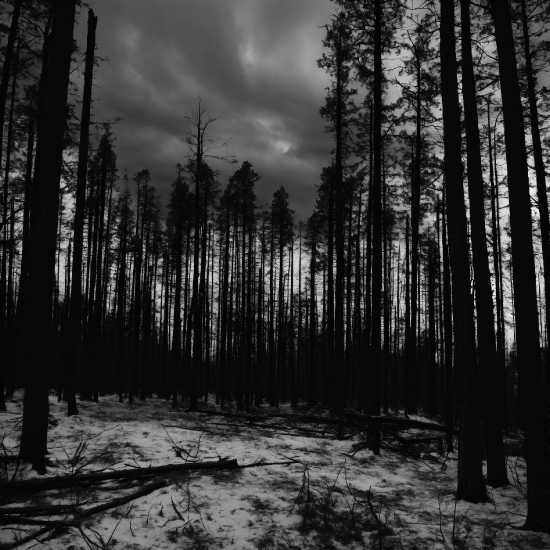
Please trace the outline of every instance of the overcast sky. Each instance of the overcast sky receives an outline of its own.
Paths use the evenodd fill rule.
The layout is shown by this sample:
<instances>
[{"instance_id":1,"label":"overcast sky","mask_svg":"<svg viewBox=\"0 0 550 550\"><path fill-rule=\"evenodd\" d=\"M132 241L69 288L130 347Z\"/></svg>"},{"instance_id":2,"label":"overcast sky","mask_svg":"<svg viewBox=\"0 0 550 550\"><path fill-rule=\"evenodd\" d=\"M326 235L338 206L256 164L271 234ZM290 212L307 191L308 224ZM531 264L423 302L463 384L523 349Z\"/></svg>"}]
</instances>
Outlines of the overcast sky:
<instances>
[{"instance_id":1,"label":"overcast sky","mask_svg":"<svg viewBox=\"0 0 550 550\"><path fill-rule=\"evenodd\" d=\"M199 94L208 105L212 114L222 116L212 127L211 137L231 141L224 152L237 158L239 165L211 164L221 172L220 181L224 187L230 174L245 160L249 160L263 179L257 184L258 204L270 202L273 192L282 184L287 190L298 218L304 218L311 213L321 170L328 163L332 144L331 137L323 133L324 122L319 115L328 82L325 72L317 67L316 60L321 56L325 25L334 6L329 0L88 0L98 19L97 55L110 59L96 68L94 118L99 121L121 116L124 120L114 128L120 171L127 167L130 177L142 168L149 168L153 183L162 194L167 194L174 179L176 162L185 163L186 146L183 139L189 127L184 116L190 115ZM75 34L80 46L85 51L87 13L83 11Z\"/></svg>"}]
</instances>

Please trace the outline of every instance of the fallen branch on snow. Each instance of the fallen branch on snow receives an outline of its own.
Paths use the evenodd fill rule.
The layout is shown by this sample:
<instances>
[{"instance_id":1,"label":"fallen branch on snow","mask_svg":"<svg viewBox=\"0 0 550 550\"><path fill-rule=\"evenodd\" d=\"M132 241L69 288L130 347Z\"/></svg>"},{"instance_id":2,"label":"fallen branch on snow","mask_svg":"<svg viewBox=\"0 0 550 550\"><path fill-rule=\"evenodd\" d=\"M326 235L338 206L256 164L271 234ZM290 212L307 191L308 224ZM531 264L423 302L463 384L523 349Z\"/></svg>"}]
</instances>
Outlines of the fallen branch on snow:
<instances>
[{"instance_id":1,"label":"fallen branch on snow","mask_svg":"<svg viewBox=\"0 0 550 550\"><path fill-rule=\"evenodd\" d=\"M106 472L75 475L68 475L55 477L27 480L9 484L5 483L0 485L0 495L7 495L41 491L90 483L95 483L109 480L131 478L138 476L153 476L171 472L191 470L222 469L231 469L239 467L236 459L229 460L213 461L179 464L174 464L144 468L135 468Z\"/></svg>"},{"instance_id":2,"label":"fallen branch on snow","mask_svg":"<svg viewBox=\"0 0 550 550\"><path fill-rule=\"evenodd\" d=\"M141 489L135 492L109 501L87 509L76 515L72 521L50 521L43 527L35 532L8 545L2 546L2 550L10 550L22 545L41 536L58 527L65 526L71 527L73 526L78 527L81 521L95 514L109 509L114 508L148 494L158 489L167 485L166 479L148 484ZM26 518L20 518L15 517L17 521L9 522L15 524L19 523L21 524L33 521ZM45 523L45 521L39 520L34 520L37 522Z\"/></svg>"},{"instance_id":3,"label":"fallen branch on snow","mask_svg":"<svg viewBox=\"0 0 550 550\"><path fill-rule=\"evenodd\" d=\"M63 505L50 505L42 506L8 507L0 508L0 522L2 515L8 515L12 514L19 515L55 515L75 510L77 506L73 504L67 504Z\"/></svg>"}]
</instances>

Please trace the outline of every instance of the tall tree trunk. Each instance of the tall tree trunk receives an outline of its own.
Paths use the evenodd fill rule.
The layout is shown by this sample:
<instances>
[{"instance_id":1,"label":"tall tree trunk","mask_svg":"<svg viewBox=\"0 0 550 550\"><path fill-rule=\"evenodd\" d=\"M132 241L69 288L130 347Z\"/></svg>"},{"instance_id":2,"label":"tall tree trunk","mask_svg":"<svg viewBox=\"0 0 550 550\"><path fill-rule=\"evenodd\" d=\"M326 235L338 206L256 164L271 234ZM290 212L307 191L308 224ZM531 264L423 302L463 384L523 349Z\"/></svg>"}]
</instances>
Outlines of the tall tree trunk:
<instances>
[{"instance_id":1,"label":"tall tree trunk","mask_svg":"<svg viewBox=\"0 0 550 550\"><path fill-rule=\"evenodd\" d=\"M453 313L455 336L455 357L459 375L460 393L459 418L460 424L457 498L473 502L486 502L487 498L482 470L481 441L481 433L479 421L479 393L475 344L474 310L470 290L470 280L466 218L463 184L463 171L461 154L460 107L459 106L455 41L454 6L451 0L441 0L441 23L440 27L444 148L445 158L444 163L449 225L450 262L452 271Z\"/></svg>"},{"instance_id":2,"label":"tall tree trunk","mask_svg":"<svg viewBox=\"0 0 550 550\"><path fill-rule=\"evenodd\" d=\"M308 406L313 407L316 402L316 390L315 386L316 382L316 350L317 346L316 337L316 312L315 303L316 287L315 283L316 269L316 243L315 238L313 238L310 262L310 293L309 300L310 304L309 309L309 353L308 376Z\"/></svg>"},{"instance_id":3,"label":"tall tree trunk","mask_svg":"<svg viewBox=\"0 0 550 550\"><path fill-rule=\"evenodd\" d=\"M539 337L535 271L532 235L532 228L527 155L520 90L515 59L515 49L509 5L505 0L491 0L490 4L495 30L504 118L512 248L514 304L516 322L518 374L518 385L521 414L525 431L525 457L527 469L527 493L528 509L525 527L536 531L549 531L550 511L550 446L548 428L548 414L544 390Z\"/></svg>"},{"instance_id":4,"label":"tall tree trunk","mask_svg":"<svg viewBox=\"0 0 550 550\"><path fill-rule=\"evenodd\" d=\"M379 380L381 345L381 303L382 279L381 188L382 141L381 130L382 102L382 13L381 0L374 0L374 52L373 117L373 154L372 211L372 235L373 245L372 268L372 321L371 358L371 397L370 410L372 415L378 416L380 412L380 395ZM374 452L379 452L378 440L375 445ZM376 439L379 440L379 434L374 434Z\"/></svg>"},{"instance_id":5,"label":"tall tree trunk","mask_svg":"<svg viewBox=\"0 0 550 550\"><path fill-rule=\"evenodd\" d=\"M370 400L370 396L367 398L370 389L368 385L370 378L371 354L371 324L372 319L371 296L372 246L372 223L373 175L374 153L373 141L374 109L374 103L372 100L370 113L369 144L369 175L368 198L366 229L366 260L365 287L364 291L365 297L365 313L364 336L363 341L365 348L365 364L363 369L362 400L360 409L366 411Z\"/></svg>"},{"instance_id":6,"label":"tall tree trunk","mask_svg":"<svg viewBox=\"0 0 550 550\"><path fill-rule=\"evenodd\" d=\"M126 213L125 213L123 221L121 244L120 245L120 254L118 278L117 291L118 290L116 320L116 358L117 362L116 373L116 390L119 397L119 402L123 402L123 392L125 368L124 367L126 361L125 346L126 341L125 334L126 290L126 265L127 243L128 221Z\"/></svg>"},{"instance_id":7,"label":"tall tree trunk","mask_svg":"<svg viewBox=\"0 0 550 550\"><path fill-rule=\"evenodd\" d=\"M172 377L171 389L172 395L172 408L175 409L178 405L178 377L180 373L181 357L181 344L182 340L181 327L181 297L182 277L183 265L182 267L183 251L183 226L182 213L178 211L176 230L176 248L175 252L176 284L176 291L174 297L174 322L172 334L172 351L170 358Z\"/></svg>"},{"instance_id":8,"label":"tall tree trunk","mask_svg":"<svg viewBox=\"0 0 550 550\"><path fill-rule=\"evenodd\" d=\"M428 255L427 259L428 267L428 344L429 359L428 366L429 371L428 376L428 388L427 411L430 416L434 417L437 413L437 375L436 354L437 350L436 345L435 310L436 274L436 255L435 253L436 241L428 239Z\"/></svg>"},{"instance_id":9,"label":"tall tree trunk","mask_svg":"<svg viewBox=\"0 0 550 550\"><path fill-rule=\"evenodd\" d=\"M294 409L297 405L297 391L295 363L295 337L294 314L294 240L292 237L290 248L290 284L289 305L290 309L289 324L289 355L290 395L291 405ZM248 296L252 295L249 291Z\"/></svg>"},{"instance_id":10,"label":"tall tree trunk","mask_svg":"<svg viewBox=\"0 0 550 550\"><path fill-rule=\"evenodd\" d=\"M328 237L327 248L326 315L327 375L324 380L325 388L324 396L330 406L335 406L335 390L337 386L335 367L335 304L334 299L335 295L334 282L334 216L335 188L336 184L335 179L335 174L332 172L329 185Z\"/></svg>"},{"instance_id":11,"label":"tall tree trunk","mask_svg":"<svg viewBox=\"0 0 550 550\"><path fill-rule=\"evenodd\" d=\"M99 207L99 222L97 234L97 254L96 267L97 271L96 280L96 288L93 307L94 311L93 344L93 389L94 387L93 401L98 403L98 389L100 377L100 372L103 366L103 336L102 329L103 283L103 253L105 205L106 199L107 161L107 147L103 154L101 165Z\"/></svg>"},{"instance_id":12,"label":"tall tree trunk","mask_svg":"<svg viewBox=\"0 0 550 550\"><path fill-rule=\"evenodd\" d=\"M502 418L500 406L497 359L495 344L494 321L491 279L485 227L485 211L480 137L479 132L474 70L471 46L469 0L461 0L462 46L462 74L463 78L462 93L464 102L465 118L468 185L470 204L471 237L475 286L479 364L483 390L483 423L487 454L487 483L493 487L501 487L508 483L504 451Z\"/></svg>"},{"instance_id":13,"label":"tall tree trunk","mask_svg":"<svg viewBox=\"0 0 550 550\"><path fill-rule=\"evenodd\" d=\"M506 375L504 335L502 314L501 271L501 267L499 261L500 256L496 208L497 202L495 180L495 176L493 166L493 150L491 126L490 111L490 102L488 101L487 105L488 127L489 166L490 170L491 210L492 246L494 275L495 279L495 289L497 320L497 357L498 371L497 378L499 397L499 403L498 407L499 413L502 417L504 426L506 417Z\"/></svg>"},{"instance_id":14,"label":"tall tree trunk","mask_svg":"<svg viewBox=\"0 0 550 550\"><path fill-rule=\"evenodd\" d=\"M443 312L444 319L443 320L445 336L445 355L444 359L445 365L445 423L448 429L446 439L446 443L448 452L453 452L454 408L454 390L453 351L452 301L451 280L449 256L449 250L447 236L446 209L447 207L445 197L442 206L442 232L443 254L443 299L444 303Z\"/></svg>"},{"instance_id":15,"label":"tall tree trunk","mask_svg":"<svg viewBox=\"0 0 550 550\"><path fill-rule=\"evenodd\" d=\"M525 54L527 83L532 142L537 188L537 198L540 221L541 235L541 243L544 271L544 291L546 304L545 311L545 322L547 331L550 324L550 227L546 186L546 178L539 124L539 118L536 93L536 79L532 64L532 55L530 47L529 34L526 6L526 0L521 0L522 24ZM550 365L548 355L548 350L545 350L546 376L550 381ZM547 388L550 388L550 382L547 381Z\"/></svg>"},{"instance_id":16,"label":"tall tree trunk","mask_svg":"<svg viewBox=\"0 0 550 550\"><path fill-rule=\"evenodd\" d=\"M301 369L302 361L302 343L303 339L302 328L303 323L302 302L302 224L301 220L299 223L299 250L298 273L298 321L297 332L298 330L296 361L296 394L297 403L303 396L302 387L300 383L304 369Z\"/></svg>"},{"instance_id":17,"label":"tall tree trunk","mask_svg":"<svg viewBox=\"0 0 550 550\"><path fill-rule=\"evenodd\" d=\"M200 240L201 221L206 225L206 219L202 220L201 211L201 195L200 190L202 155L201 112L201 108L199 104L198 114L197 135L197 143L195 175L195 224L194 247L193 293L192 297L191 312L193 316L193 354L189 382L189 397L190 395L189 407L192 412L198 410L198 376L201 369L202 361L203 337L202 314L204 283L204 273L199 273L199 268L202 267L202 263L199 265L201 247ZM206 186L204 200L206 205L207 198Z\"/></svg>"},{"instance_id":18,"label":"tall tree trunk","mask_svg":"<svg viewBox=\"0 0 550 550\"><path fill-rule=\"evenodd\" d=\"M343 60L344 55L342 41L342 37L338 36L336 68L336 124L335 179L334 183L335 189L334 205L335 209L335 231L336 265L334 324L334 339L330 342L334 347L331 368L334 378L335 397L334 403L342 415L345 399L345 382L346 376L345 369L337 369L336 364L337 357L339 365L345 366L345 355L351 351L345 349L344 320L344 279L345 275L344 240L344 187L342 148L343 144L343 84L342 80ZM330 273L332 273L332 264L330 264Z\"/></svg>"},{"instance_id":19,"label":"tall tree trunk","mask_svg":"<svg viewBox=\"0 0 550 550\"><path fill-rule=\"evenodd\" d=\"M260 407L262 402L263 380L264 360L263 323L264 275L264 260L263 255L264 241L262 238L262 244L260 245L262 249L262 258L258 276L257 318L256 335L256 368L255 391L255 406Z\"/></svg>"},{"instance_id":20,"label":"tall tree trunk","mask_svg":"<svg viewBox=\"0 0 550 550\"><path fill-rule=\"evenodd\" d=\"M410 349L407 354L408 364L408 412L414 414L418 413L418 384L417 380L418 360L418 346L420 342L416 334L420 329L420 324L418 320L420 313L419 302L420 298L419 293L419 236L420 214L421 174L421 156L422 152L421 135L421 68L420 61L418 61L416 80L417 80L416 105L416 137L414 143L414 150L412 178L411 230L412 235L411 244L412 249L411 268L412 278L411 287L411 332L409 340Z\"/></svg>"},{"instance_id":21,"label":"tall tree trunk","mask_svg":"<svg viewBox=\"0 0 550 550\"><path fill-rule=\"evenodd\" d=\"M47 450L48 410L48 370L44 364L44 358L49 356L52 332L52 291L54 287L59 191L62 164L63 142L67 113L67 97L73 41L76 0L60 0L53 5L53 26L49 44L50 52L45 68L40 100L38 126L38 137L32 212L32 226L31 233L32 243L29 267L28 303L32 305L25 314L25 333L33 335L34 343L26 348L26 377L22 434L20 450L21 460L32 461L34 469L43 474L46 470L45 457Z\"/></svg>"},{"instance_id":22,"label":"tall tree trunk","mask_svg":"<svg viewBox=\"0 0 550 550\"><path fill-rule=\"evenodd\" d=\"M383 253L383 293L384 325L383 362L384 367L383 374L383 410L384 414L388 414L389 410L389 384L390 350L390 311L389 296L390 288L389 279L388 252L388 219L386 199L386 191L385 168L383 164L382 189L382 231Z\"/></svg>"},{"instance_id":23,"label":"tall tree trunk","mask_svg":"<svg viewBox=\"0 0 550 550\"><path fill-rule=\"evenodd\" d=\"M270 406L274 407L276 403L275 387L276 383L276 356L274 332L274 229L273 206L271 212L271 228L270 249L270 278L269 301L269 327L268 331L269 337L269 396Z\"/></svg>"},{"instance_id":24,"label":"tall tree trunk","mask_svg":"<svg viewBox=\"0 0 550 550\"><path fill-rule=\"evenodd\" d=\"M406 270L405 289L405 340L404 344L405 350L405 372L404 374L405 390L404 402L405 406L405 415L409 414L409 389L410 373L409 369L410 359L408 358L411 348L411 315L410 290L411 288L410 279L410 223L409 217L407 214L406 223L406 230L405 237L406 243L405 258Z\"/></svg>"},{"instance_id":25,"label":"tall tree trunk","mask_svg":"<svg viewBox=\"0 0 550 550\"><path fill-rule=\"evenodd\" d=\"M227 339L228 317L228 305L229 279L229 266L230 262L229 258L230 240L230 210L228 206L227 211L225 233L224 262L222 312L220 359L220 404L222 408L225 403L225 399L227 391L227 380L226 376L228 359L227 358Z\"/></svg>"}]
</instances>

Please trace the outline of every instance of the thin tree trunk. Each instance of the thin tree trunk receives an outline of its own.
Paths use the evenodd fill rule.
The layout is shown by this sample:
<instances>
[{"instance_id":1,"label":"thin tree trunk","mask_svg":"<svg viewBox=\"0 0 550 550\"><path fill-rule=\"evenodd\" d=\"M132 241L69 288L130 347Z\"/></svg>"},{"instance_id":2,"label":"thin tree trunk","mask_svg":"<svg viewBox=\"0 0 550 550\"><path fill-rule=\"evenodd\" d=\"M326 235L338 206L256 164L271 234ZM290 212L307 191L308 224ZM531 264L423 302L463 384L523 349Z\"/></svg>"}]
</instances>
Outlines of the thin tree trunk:
<instances>
[{"instance_id":1,"label":"thin tree trunk","mask_svg":"<svg viewBox=\"0 0 550 550\"><path fill-rule=\"evenodd\" d=\"M452 298L449 253L447 237L446 208L446 202L444 198L442 206L442 232L443 254L443 299L444 303L443 312L444 319L443 320L445 336L445 355L444 359L445 365L445 423L448 429L446 440L446 444L448 452L453 452L454 409L453 343L452 310Z\"/></svg>"}]
</instances>

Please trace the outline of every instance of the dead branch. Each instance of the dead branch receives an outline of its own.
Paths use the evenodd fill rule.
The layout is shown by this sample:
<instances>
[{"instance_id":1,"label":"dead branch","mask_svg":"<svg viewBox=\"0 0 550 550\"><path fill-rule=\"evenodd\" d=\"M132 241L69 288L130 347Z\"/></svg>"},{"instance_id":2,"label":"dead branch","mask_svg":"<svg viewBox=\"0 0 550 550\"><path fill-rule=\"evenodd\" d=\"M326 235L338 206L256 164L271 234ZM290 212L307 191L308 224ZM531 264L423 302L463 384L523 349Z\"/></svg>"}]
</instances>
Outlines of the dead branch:
<instances>
[{"instance_id":1,"label":"dead branch","mask_svg":"<svg viewBox=\"0 0 550 550\"><path fill-rule=\"evenodd\" d=\"M167 485L166 480L158 480L160 481L153 482L145 486L141 489L137 491L124 496L120 497L114 499L83 511L75 516L75 519L82 519L108 509L114 508L148 494L158 489Z\"/></svg>"},{"instance_id":2,"label":"dead branch","mask_svg":"<svg viewBox=\"0 0 550 550\"><path fill-rule=\"evenodd\" d=\"M200 462L193 463L173 464L144 468L135 468L106 472L75 475L69 475L38 479L27 480L8 484L6 483L0 484L0 495L8 495L49 490L55 488L69 487L81 484L101 482L109 480L133 478L137 476L153 476L166 473L189 470L224 469L231 469L239 467L236 459L229 460Z\"/></svg>"},{"instance_id":3,"label":"dead branch","mask_svg":"<svg viewBox=\"0 0 550 550\"><path fill-rule=\"evenodd\" d=\"M5 524L9 525L13 524L18 525L39 525L50 526L53 528L60 526L77 526L79 522L72 520L47 520L34 518L30 518L22 516L16 515L3 515L0 519L0 524Z\"/></svg>"},{"instance_id":4,"label":"dead branch","mask_svg":"<svg viewBox=\"0 0 550 550\"><path fill-rule=\"evenodd\" d=\"M300 464L300 462L295 460L288 461L282 462L265 462L262 460L260 460L253 463L243 465L239 465L238 468L241 469L255 467L266 466L283 465Z\"/></svg>"},{"instance_id":5,"label":"dead branch","mask_svg":"<svg viewBox=\"0 0 550 550\"><path fill-rule=\"evenodd\" d=\"M14 507L8 507L0 508L0 517L7 514L26 515L24 514L33 515L57 515L68 511L72 511L77 507L73 504L69 504L65 505L58 505L36 506Z\"/></svg>"},{"instance_id":6,"label":"dead branch","mask_svg":"<svg viewBox=\"0 0 550 550\"><path fill-rule=\"evenodd\" d=\"M120 497L90 508L74 516L74 520L67 522L48 522L48 524L35 532L17 541L2 547L2 550L10 550L22 545L60 526L79 526L81 521L95 514L109 509L114 508L148 494L159 488L168 485L165 479L148 484L141 489L133 493ZM28 518L20 518L25 521Z\"/></svg>"},{"instance_id":7,"label":"dead branch","mask_svg":"<svg viewBox=\"0 0 550 550\"><path fill-rule=\"evenodd\" d=\"M431 422L392 416L382 416L380 417L376 417L382 424L398 426L405 428L416 428L429 430L446 433L449 431L448 427L441 424ZM344 416L366 423L371 417L367 415L351 411L346 411ZM453 435L458 435L458 430L453 429Z\"/></svg>"}]
</instances>

